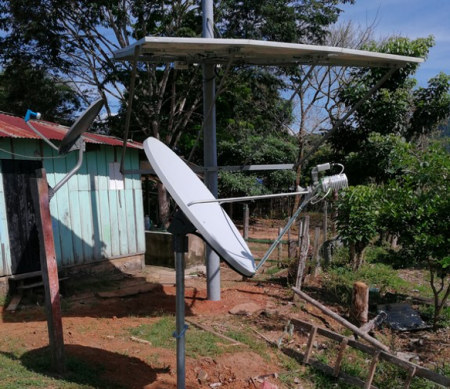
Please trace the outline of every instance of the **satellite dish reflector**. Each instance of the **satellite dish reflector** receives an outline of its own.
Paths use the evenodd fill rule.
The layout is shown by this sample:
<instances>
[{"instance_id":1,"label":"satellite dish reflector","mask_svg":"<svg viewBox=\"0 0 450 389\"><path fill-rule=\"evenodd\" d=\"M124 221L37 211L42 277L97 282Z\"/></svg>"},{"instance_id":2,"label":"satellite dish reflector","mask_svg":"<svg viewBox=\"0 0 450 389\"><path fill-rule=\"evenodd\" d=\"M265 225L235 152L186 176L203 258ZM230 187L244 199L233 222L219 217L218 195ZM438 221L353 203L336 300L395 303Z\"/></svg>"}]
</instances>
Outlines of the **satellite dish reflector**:
<instances>
[{"instance_id":1,"label":"satellite dish reflector","mask_svg":"<svg viewBox=\"0 0 450 389\"><path fill-rule=\"evenodd\" d=\"M82 113L71 127L63 139L60 145L59 150L59 154L63 155L68 153L81 136L84 133L88 130L97 116L103 106L104 102L102 98L93 103Z\"/></svg>"},{"instance_id":2,"label":"satellite dish reflector","mask_svg":"<svg viewBox=\"0 0 450 389\"><path fill-rule=\"evenodd\" d=\"M255 262L248 246L232 221L218 203L199 203L188 206L192 201L200 200L216 199L196 175L171 149L155 138L150 137L144 143L145 153L157 175L186 216L202 235L207 242L234 270L245 276L253 276L255 272Z\"/></svg>"}]
</instances>

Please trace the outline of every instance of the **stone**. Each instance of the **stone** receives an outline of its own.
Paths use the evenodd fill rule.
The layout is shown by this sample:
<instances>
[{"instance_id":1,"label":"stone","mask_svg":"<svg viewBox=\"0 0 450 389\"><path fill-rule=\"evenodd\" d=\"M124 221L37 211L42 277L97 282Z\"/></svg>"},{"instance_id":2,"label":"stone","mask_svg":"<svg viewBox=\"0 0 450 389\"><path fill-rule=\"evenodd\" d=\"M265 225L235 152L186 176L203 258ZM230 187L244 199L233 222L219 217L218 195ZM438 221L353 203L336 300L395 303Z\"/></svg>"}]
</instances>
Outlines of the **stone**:
<instances>
[{"instance_id":1,"label":"stone","mask_svg":"<svg viewBox=\"0 0 450 389\"><path fill-rule=\"evenodd\" d=\"M229 312L230 314L235 315L245 315L250 316L262 310L262 308L258 305L254 303L243 303L245 304L240 304L232 308Z\"/></svg>"},{"instance_id":2,"label":"stone","mask_svg":"<svg viewBox=\"0 0 450 389\"><path fill-rule=\"evenodd\" d=\"M209 376L207 372L205 370L201 369L198 372L197 377L198 381L202 384L203 384L208 380Z\"/></svg>"}]
</instances>

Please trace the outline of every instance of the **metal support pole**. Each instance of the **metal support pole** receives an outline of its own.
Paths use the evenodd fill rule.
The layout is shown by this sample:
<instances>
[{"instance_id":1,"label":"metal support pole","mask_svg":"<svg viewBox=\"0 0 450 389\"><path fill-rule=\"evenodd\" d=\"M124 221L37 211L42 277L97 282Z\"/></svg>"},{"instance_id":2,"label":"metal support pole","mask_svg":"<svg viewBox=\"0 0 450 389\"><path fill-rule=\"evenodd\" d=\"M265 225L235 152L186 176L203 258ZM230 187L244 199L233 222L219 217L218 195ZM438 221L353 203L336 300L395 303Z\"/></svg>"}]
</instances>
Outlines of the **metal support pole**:
<instances>
[{"instance_id":1,"label":"metal support pole","mask_svg":"<svg viewBox=\"0 0 450 389\"><path fill-rule=\"evenodd\" d=\"M39 241L40 239L40 257L43 285L44 283L46 314L52 363L52 367L59 373L64 373L66 369L61 308L58 273L53 235L52 224L49 203L49 192L45 169L38 169L36 173L37 178L33 180L32 192L33 200L37 214Z\"/></svg>"},{"instance_id":2,"label":"metal support pole","mask_svg":"<svg viewBox=\"0 0 450 389\"><path fill-rule=\"evenodd\" d=\"M215 100L215 80L214 65L210 64L203 64L203 71L204 75L203 80L203 102L204 124L204 166L213 167L217 167L216 119ZM207 300L220 301L220 258L210 247L206 247L206 254L207 290ZM213 28L214 24L213 9L213 0L202 0L203 26L203 38L214 38L214 33ZM217 181L218 175L216 170L212 172L205 172L205 184L214 196L217 198L218 194L218 188ZM213 105L212 109L209 108Z\"/></svg>"},{"instance_id":3,"label":"metal support pole","mask_svg":"<svg viewBox=\"0 0 450 389\"><path fill-rule=\"evenodd\" d=\"M185 336L188 327L185 323L185 303L184 299L185 295L185 253L188 249L188 243L187 234L195 232L196 228L192 224L181 211L177 211L168 229L169 232L173 234L173 240L175 256L176 280L176 330L173 334L177 341L177 389L185 389L185 347L186 343Z\"/></svg>"},{"instance_id":4,"label":"metal support pole","mask_svg":"<svg viewBox=\"0 0 450 389\"><path fill-rule=\"evenodd\" d=\"M173 334L176 338L177 350L177 388L184 389L185 387L185 347L186 341L185 334L186 330L185 321L185 302L184 300L185 294L185 241L187 238L183 233L174 235L175 256L176 278L176 333Z\"/></svg>"}]
</instances>

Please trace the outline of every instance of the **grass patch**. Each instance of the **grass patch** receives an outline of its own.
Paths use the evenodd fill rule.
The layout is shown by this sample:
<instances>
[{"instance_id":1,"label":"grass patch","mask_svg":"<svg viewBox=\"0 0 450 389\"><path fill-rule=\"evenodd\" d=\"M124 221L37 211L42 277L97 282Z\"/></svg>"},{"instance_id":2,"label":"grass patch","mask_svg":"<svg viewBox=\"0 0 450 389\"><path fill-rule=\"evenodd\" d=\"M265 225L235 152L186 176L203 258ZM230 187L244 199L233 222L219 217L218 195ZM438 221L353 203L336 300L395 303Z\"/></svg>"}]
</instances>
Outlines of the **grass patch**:
<instances>
[{"instance_id":1,"label":"grass patch","mask_svg":"<svg viewBox=\"0 0 450 389\"><path fill-rule=\"evenodd\" d=\"M67 373L62 377L52 376L50 362L50 356L48 350L41 350L22 355L20 359L15 355L8 353L0 353L0 388L4 389L39 388L80 389L120 389L124 387L106 381L100 378L100 375L103 370L102 366L92 366L92 364L70 357L67 360Z\"/></svg>"},{"instance_id":2,"label":"grass patch","mask_svg":"<svg viewBox=\"0 0 450 389\"><path fill-rule=\"evenodd\" d=\"M175 317L171 316L165 316L153 324L149 324L141 325L128 331L134 336L150 341L153 346L172 350L176 350L176 339L172 336L175 329ZM208 332L199 330L191 325L186 333L186 354L191 357L195 358L200 357L215 357L227 351L222 345L228 342Z\"/></svg>"}]
</instances>

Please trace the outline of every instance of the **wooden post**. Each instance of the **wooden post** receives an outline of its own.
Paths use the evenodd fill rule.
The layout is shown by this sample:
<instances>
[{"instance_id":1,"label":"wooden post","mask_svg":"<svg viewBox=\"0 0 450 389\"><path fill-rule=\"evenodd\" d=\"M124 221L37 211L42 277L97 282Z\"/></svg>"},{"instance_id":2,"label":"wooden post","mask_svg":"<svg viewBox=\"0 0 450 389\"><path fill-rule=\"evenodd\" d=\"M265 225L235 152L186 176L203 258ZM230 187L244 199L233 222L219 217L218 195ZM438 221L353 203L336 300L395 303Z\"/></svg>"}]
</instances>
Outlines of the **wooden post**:
<instances>
[{"instance_id":1,"label":"wooden post","mask_svg":"<svg viewBox=\"0 0 450 389\"><path fill-rule=\"evenodd\" d=\"M335 364L333 372L333 376L336 377L338 377L340 372L340 369L345 350L346 350L348 343L348 338L344 338L340 344L340 348L338 354Z\"/></svg>"},{"instance_id":2,"label":"wooden post","mask_svg":"<svg viewBox=\"0 0 450 389\"><path fill-rule=\"evenodd\" d=\"M325 199L324 204L324 210L323 227L324 233L323 240L324 245L327 240L328 224L328 203Z\"/></svg>"},{"instance_id":3,"label":"wooden post","mask_svg":"<svg viewBox=\"0 0 450 389\"><path fill-rule=\"evenodd\" d=\"M281 263L282 261L282 249L283 251L282 247L283 245L280 239L280 243L278 245L278 262ZM282 231L282 230L281 226L278 231L278 235L280 235ZM282 237L281 238L282 240Z\"/></svg>"},{"instance_id":4,"label":"wooden post","mask_svg":"<svg viewBox=\"0 0 450 389\"><path fill-rule=\"evenodd\" d=\"M360 326L368 322L369 295L369 288L365 283L361 282L355 282L353 286L352 302L351 311L351 316L358 322Z\"/></svg>"},{"instance_id":5,"label":"wooden post","mask_svg":"<svg viewBox=\"0 0 450 389\"><path fill-rule=\"evenodd\" d=\"M304 271L306 265L306 261L309 249L309 222L310 218L309 215L304 217L304 221L301 221L299 225L299 261L297 273L296 284L296 288L301 289ZM294 295L294 301L300 298L296 295Z\"/></svg>"},{"instance_id":6,"label":"wooden post","mask_svg":"<svg viewBox=\"0 0 450 389\"><path fill-rule=\"evenodd\" d=\"M313 275L315 277L317 276L319 271L320 265L319 251L320 245L320 227L316 227L315 230L314 242L313 253L313 264L314 268Z\"/></svg>"},{"instance_id":7,"label":"wooden post","mask_svg":"<svg viewBox=\"0 0 450 389\"><path fill-rule=\"evenodd\" d=\"M410 387L410 385L416 373L416 367L412 367L409 372L407 379L405 381L404 389L409 389Z\"/></svg>"},{"instance_id":8,"label":"wooden post","mask_svg":"<svg viewBox=\"0 0 450 389\"><path fill-rule=\"evenodd\" d=\"M243 236L244 240L247 240L249 237L249 208L248 204L244 204L243 209L243 232Z\"/></svg>"},{"instance_id":9,"label":"wooden post","mask_svg":"<svg viewBox=\"0 0 450 389\"><path fill-rule=\"evenodd\" d=\"M336 203L338 199L338 190L334 190L333 192L332 209L333 209L332 216L332 225L331 229L332 237L335 237L336 233L336 221L338 216L337 207Z\"/></svg>"},{"instance_id":10,"label":"wooden post","mask_svg":"<svg viewBox=\"0 0 450 389\"><path fill-rule=\"evenodd\" d=\"M40 241L40 257L42 276L45 292L45 303L51 355L53 368L59 373L65 372L65 357L63 333L58 273L52 226L52 220L50 212L48 192L48 186L45 169L38 169L36 172L36 179L33 179L32 192L33 200L37 216L37 221L38 233Z\"/></svg>"},{"instance_id":11,"label":"wooden post","mask_svg":"<svg viewBox=\"0 0 450 389\"><path fill-rule=\"evenodd\" d=\"M311 356L312 349L314 345L315 338L317 333L317 328L316 326L312 326L309 338L308 339L307 348L304 355L303 359L303 363L308 364Z\"/></svg>"},{"instance_id":12,"label":"wooden post","mask_svg":"<svg viewBox=\"0 0 450 389\"><path fill-rule=\"evenodd\" d=\"M377 351L374 355L370 366L368 376L365 383L364 389L370 389L372 386L372 382L376 371L376 367L378 363L380 352L381 351Z\"/></svg>"}]
</instances>

